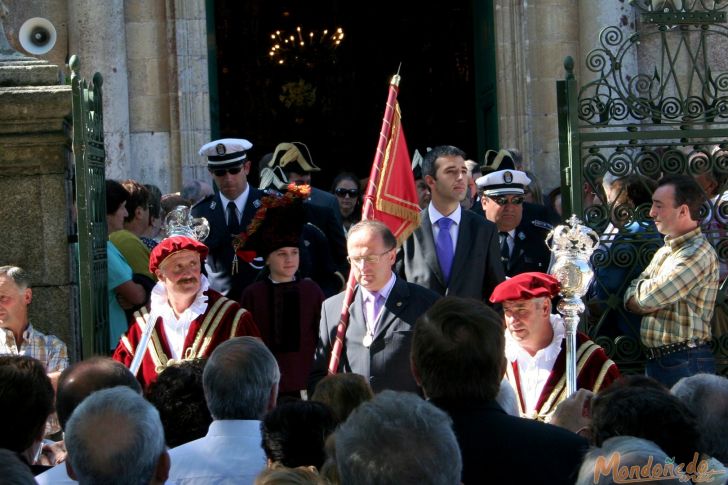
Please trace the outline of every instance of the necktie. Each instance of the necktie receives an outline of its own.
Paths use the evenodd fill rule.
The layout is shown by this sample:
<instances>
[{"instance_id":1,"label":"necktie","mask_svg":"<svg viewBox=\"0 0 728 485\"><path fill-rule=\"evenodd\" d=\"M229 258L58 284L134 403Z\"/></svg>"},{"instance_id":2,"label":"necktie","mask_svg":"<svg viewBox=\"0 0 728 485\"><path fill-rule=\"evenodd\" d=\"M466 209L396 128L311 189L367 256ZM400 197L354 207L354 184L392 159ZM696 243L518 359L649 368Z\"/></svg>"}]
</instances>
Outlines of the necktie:
<instances>
[{"instance_id":1,"label":"necktie","mask_svg":"<svg viewBox=\"0 0 728 485\"><path fill-rule=\"evenodd\" d=\"M445 216L437 221L439 231L436 243L436 253L445 281L449 283L450 274L454 252L453 249L452 239L450 235L450 228L453 222L453 221Z\"/></svg>"},{"instance_id":2,"label":"necktie","mask_svg":"<svg viewBox=\"0 0 728 485\"><path fill-rule=\"evenodd\" d=\"M508 232L500 232L499 234L500 242L500 246L501 260L503 264L505 270L507 270L510 256L510 249L508 243Z\"/></svg>"},{"instance_id":3,"label":"necktie","mask_svg":"<svg viewBox=\"0 0 728 485\"><path fill-rule=\"evenodd\" d=\"M227 207L227 222L230 234L236 235L240 233L240 226L236 210L235 202L229 201Z\"/></svg>"}]
</instances>

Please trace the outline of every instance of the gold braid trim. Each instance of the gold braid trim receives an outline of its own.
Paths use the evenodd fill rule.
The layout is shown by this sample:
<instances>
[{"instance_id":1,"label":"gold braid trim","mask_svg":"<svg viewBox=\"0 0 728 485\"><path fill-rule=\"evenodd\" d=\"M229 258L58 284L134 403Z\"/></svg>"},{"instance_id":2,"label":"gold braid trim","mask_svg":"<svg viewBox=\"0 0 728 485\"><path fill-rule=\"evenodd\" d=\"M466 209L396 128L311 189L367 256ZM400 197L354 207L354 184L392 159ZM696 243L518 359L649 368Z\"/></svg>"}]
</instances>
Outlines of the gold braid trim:
<instances>
[{"instance_id":1,"label":"gold braid trim","mask_svg":"<svg viewBox=\"0 0 728 485\"><path fill-rule=\"evenodd\" d=\"M225 300L222 307L217 312L214 321L209 326L205 334L199 349L196 353L196 358L199 358L203 356L207 350L218 327L221 321L234 303L233 301L223 297L221 300Z\"/></svg>"},{"instance_id":2,"label":"gold braid trim","mask_svg":"<svg viewBox=\"0 0 728 485\"><path fill-rule=\"evenodd\" d=\"M562 376L547 400L544 404L538 411L538 419L542 421L547 421L553 413L556 405L566 398L566 368ZM577 380L583 370L584 366L591 356L599 347L592 341L583 343L578 349L576 358L577 362L576 374Z\"/></svg>"},{"instance_id":3,"label":"gold braid trim","mask_svg":"<svg viewBox=\"0 0 728 485\"><path fill-rule=\"evenodd\" d=\"M241 307L237 312L233 320L232 326L231 327L230 338L232 338L236 336L237 329L239 325L240 321L245 313L247 313L247 310Z\"/></svg>"},{"instance_id":4,"label":"gold braid trim","mask_svg":"<svg viewBox=\"0 0 728 485\"><path fill-rule=\"evenodd\" d=\"M121 340L122 345L125 347L129 354L133 357L135 353L126 335L122 335Z\"/></svg>"},{"instance_id":5,"label":"gold braid trim","mask_svg":"<svg viewBox=\"0 0 728 485\"><path fill-rule=\"evenodd\" d=\"M186 356L200 355L198 350L206 333L211 321L216 315L220 307L227 302L231 302L226 298L221 296L215 303L204 320L190 349L184 351L183 355Z\"/></svg>"},{"instance_id":6,"label":"gold braid trim","mask_svg":"<svg viewBox=\"0 0 728 485\"><path fill-rule=\"evenodd\" d=\"M613 361L608 358L603 365L598 376L592 391L597 394L602 385L605 377L612 365L616 365Z\"/></svg>"}]
</instances>

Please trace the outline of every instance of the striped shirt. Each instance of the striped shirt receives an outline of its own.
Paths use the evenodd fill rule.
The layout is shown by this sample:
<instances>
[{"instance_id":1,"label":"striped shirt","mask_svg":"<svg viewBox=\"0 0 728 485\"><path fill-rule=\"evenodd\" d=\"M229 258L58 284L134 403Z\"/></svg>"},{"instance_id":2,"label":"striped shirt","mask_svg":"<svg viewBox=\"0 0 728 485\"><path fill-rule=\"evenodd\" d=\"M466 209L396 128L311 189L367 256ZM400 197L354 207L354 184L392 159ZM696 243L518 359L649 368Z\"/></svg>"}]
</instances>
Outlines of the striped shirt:
<instances>
[{"instance_id":1,"label":"striped shirt","mask_svg":"<svg viewBox=\"0 0 728 485\"><path fill-rule=\"evenodd\" d=\"M15 355L28 356L39 360L45 367L48 373L64 370L68 365L67 347L60 339L52 335L46 335L37 330L30 323L22 334L23 341L19 349L12 330L5 328L0 328L0 355Z\"/></svg>"},{"instance_id":2,"label":"striped shirt","mask_svg":"<svg viewBox=\"0 0 728 485\"><path fill-rule=\"evenodd\" d=\"M624 296L625 303L633 296L638 307L651 313L643 315L641 322L641 340L646 347L655 347L682 342L692 339L711 339L710 321L712 316L719 283L719 267L716 252L702 234L700 228L696 229L676 238L665 237L665 245L656 252L650 263L638 278L632 281Z\"/></svg>"}]
</instances>

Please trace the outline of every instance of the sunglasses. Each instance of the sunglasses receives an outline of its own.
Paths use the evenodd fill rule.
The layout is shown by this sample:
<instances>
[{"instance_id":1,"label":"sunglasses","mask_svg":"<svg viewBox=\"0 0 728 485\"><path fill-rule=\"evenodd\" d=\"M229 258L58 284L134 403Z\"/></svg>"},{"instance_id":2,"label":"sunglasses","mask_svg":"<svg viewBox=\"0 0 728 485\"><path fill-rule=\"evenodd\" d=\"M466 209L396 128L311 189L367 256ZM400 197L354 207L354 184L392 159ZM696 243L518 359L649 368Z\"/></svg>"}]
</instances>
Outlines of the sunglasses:
<instances>
[{"instance_id":1,"label":"sunglasses","mask_svg":"<svg viewBox=\"0 0 728 485\"><path fill-rule=\"evenodd\" d=\"M223 177L227 173L232 174L230 175L235 175L241 172L242 171L242 167L233 167L235 168L221 169L217 169L211 170L214 175L219 177Z\"/></svg>"},{"instance_id":2,"label":"sunglasses","mask_svg":"<svg viewBox=\"0 0 728 485\"><path fill-rule=\"evenodd\" d=\"M357 189L336 188L334 192L335 192L335 195L343 198L347 196L347 195L351 198L356 198L359 194L359 193L358 189Z\"/></svg>"},{"instance_id":3,"label":"sunglasses","mask_svg":"<svg viewBox=\"0 0 728 485\"><path fill-rule=\"evenodd\" d=\"M514 196L509 199L507 196L499 196L495 197L487 197L500 206L504 206L509 203L513 205L521 205L524 201L524 196Z\"/></svg>"}]
</instances>

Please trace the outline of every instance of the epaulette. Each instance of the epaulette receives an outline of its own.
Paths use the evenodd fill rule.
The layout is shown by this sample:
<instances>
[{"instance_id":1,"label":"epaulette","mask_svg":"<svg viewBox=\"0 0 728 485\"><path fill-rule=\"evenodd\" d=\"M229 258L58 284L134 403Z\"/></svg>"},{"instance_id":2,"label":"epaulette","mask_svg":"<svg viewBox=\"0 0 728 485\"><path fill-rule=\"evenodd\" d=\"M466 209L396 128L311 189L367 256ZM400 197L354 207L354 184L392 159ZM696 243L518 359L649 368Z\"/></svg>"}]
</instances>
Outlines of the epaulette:
<instances>
[{"instance_id":1,"label":"epaulette","mask_svg":"<svg viewBox=\"0 0 728 485\"><path fill-rule=\"evenodd\" d=\"M191 206L191 208L195 208L195 207L203 205L209 201L213 201L215 194L210 194L205 197L196 203ZM209 207L214 210L214 206Z\"/></svg>"},{"instance_id":2,"label":"epaulette","mask_svg":"<svg viewBox=\"0 0 728 485\"><path fill-rule=\"evenodd\" d=\"M552 224L542 221L533 219L531 222L533 225L542 229L548 230L552 230L553 228Z\"/></svg>"}]
</instances>

